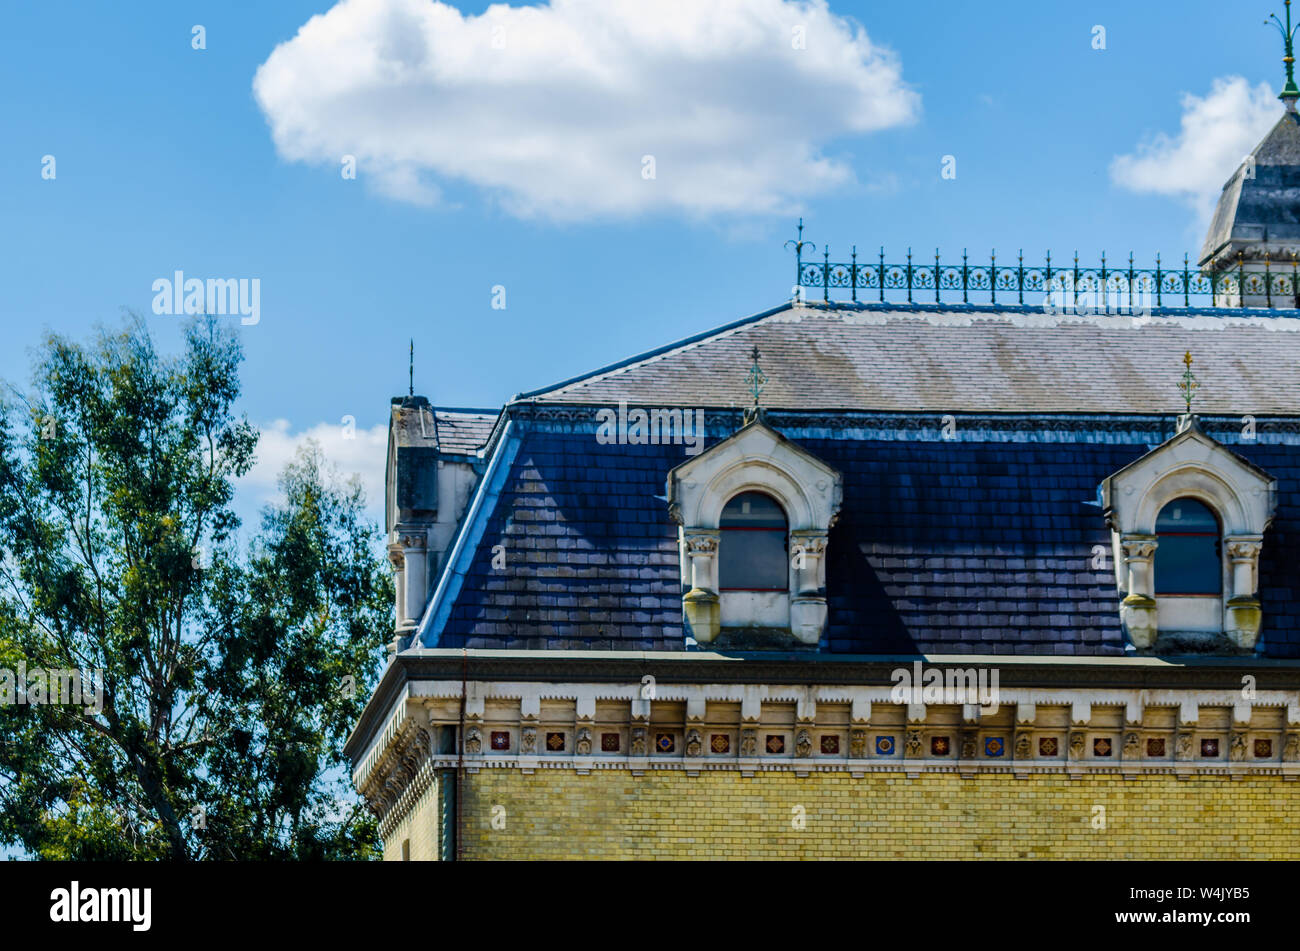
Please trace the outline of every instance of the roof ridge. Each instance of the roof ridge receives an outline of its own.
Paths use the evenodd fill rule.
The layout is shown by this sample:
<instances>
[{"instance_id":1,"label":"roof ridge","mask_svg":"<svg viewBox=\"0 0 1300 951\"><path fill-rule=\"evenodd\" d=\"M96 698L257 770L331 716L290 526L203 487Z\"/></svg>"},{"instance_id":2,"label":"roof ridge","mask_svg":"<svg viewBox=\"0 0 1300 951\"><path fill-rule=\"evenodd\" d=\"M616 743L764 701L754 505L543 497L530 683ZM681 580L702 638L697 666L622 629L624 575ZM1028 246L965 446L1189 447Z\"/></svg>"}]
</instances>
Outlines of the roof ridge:
<instances>
[{"instance_id":1,"label":"roof ridge","mask_svg":"<svg viewBox=\"0 0 1300 951\"><path fill-rule=\"evenodd\" d=\"M499 407L495 408L487 407L454 407L435 405L431 404L429 408L433 411L447 413L457 413L471 415L480 415L496 417L500 414L501 410Z\"/></svg>"},{"instance_id":2,"label":"roof ridge","mask_svg":"<svg viewBox=\"0 0 1300 951\"><path fill-rule=\"evenodd\" d=\"M789 300L778 306L729 323L632 356L592 371L587 372L545 387L517 394L509 402L513 403L553 393L584 381L595 380L614 372L714 337L793 308L794 300Z\"/></svg>"}]
</instances>

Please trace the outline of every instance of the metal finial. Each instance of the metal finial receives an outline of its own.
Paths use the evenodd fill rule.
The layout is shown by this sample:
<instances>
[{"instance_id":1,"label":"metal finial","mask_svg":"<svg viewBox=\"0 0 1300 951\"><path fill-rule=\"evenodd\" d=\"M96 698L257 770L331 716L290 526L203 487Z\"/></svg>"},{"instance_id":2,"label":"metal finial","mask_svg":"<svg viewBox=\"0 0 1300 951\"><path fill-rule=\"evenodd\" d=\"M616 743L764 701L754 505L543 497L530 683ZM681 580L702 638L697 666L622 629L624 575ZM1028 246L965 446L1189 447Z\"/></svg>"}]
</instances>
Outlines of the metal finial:
<instances>
[{"instance_id":1,"label":"metal finial","mask_svg":"<svg viewBox=\"0 0 1300 951\"><path fill-rule=\"evenodd\" d=\"M760 398L767 380L766 375L762 372L759 361L760 353L758 346L754 345L751 352L752 365L745 379L750 389L753 399L753 405L751 411L745 415L750 419L756 418L760 408Z\"/></svg>"},{"instance_id":2,"label":"metal finial","mask_svg":"<svg viewBox=\"0 0 1300 951\"><path fill-rule=\"evenodd\" d=\"M1296 113L1296 102L1300 97L1300 88L1296 84L1294 78L1294 40L1296 32L1300 25L1292 28L1290 9L1291 0L1285 0L1285 11L1286 19L1285 24L1274 14L1270 14L1270 18L1281 32L1283 37L1285 54L1283 58L1286 71L1286 83L1278 98L1283 101L1288 112Z\"/></svg>"},{"instance_id":3,"label":"metal finial","mask_svg":"<svg viewBox=\"0 0 1300 951\"><path fill-rule=\"evenodd\" d=\"M1190 417L1192 410L1192 405L1194 392L1200 385L1192 373L1193 358L1188 350L1184 357L1185 370L1182 381L1178 384L1178 388L1183 394L1186 407L1186 412Z\"/></svg>"},{"instance_id":4,"label":"metal finial","mask_svg":"<svg viewBox=\"0 0 1300 951\"><path fill-rule=\"evenodd\" d=\"M796 252L797 257L801 257L806 247L810 251L815 251L815 243L803 240L802 235L804 229L804 225L802 217L798 218L797 233L797 239L789 240L785 242L784 247L791 248Z\"/></svg>"},{"instance_id":5,"label":"metal finial","mask_svg":"<svg viewBox=\"0 0 1300 951\"><path fill-rule=\"evenodd\" d=\"M801 289L804 285L804 275L802 257L806 248L811 252L815 251L815 243L804 241L802 237L804 226L802 217L798 219L797 234L797 240L787 240L784 245L785 248L793 248L796 255L796 275L794 287L796 292L796 301L802 301Z\"/></svg>"},{"instance_id":6,"label":"metal finial","mask_svg":"<svg viewBox=\"0 0 1300 951\"><path fill-rule=\"evenodd\" d=\"M414 394L413 381L413 364L414 360L413 355L413 337L410 341L409 362L409 386L408 395L412 398Z\"/></svg>"}]
</instances>

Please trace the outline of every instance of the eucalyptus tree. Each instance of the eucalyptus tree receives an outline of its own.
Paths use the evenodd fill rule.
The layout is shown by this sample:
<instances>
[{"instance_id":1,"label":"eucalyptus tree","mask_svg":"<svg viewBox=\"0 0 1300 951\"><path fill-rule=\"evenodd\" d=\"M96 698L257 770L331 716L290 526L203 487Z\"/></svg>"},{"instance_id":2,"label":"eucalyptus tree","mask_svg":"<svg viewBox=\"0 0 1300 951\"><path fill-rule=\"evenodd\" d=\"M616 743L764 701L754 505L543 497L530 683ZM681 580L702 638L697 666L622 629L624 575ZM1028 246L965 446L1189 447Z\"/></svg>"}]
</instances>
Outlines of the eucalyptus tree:
<instances>
[{"instance_id":1,"label":"eucalyptus tree","mask_svg":"<svg viewBox=\"0 0 1300 951\"><path fill-rule=\"evenodd\" d=\"M26 393L13 389L0 408L0 840L31 855L53 858L249 859L371 857L377 844L374 822L348 790L341 745L359 712L392 623L392 588L358 484L341 482L310 444L282 471L279 500L266 508L252 537L241 543L233 502L236 482L254 463L258 432L236 408L242 355L238 338L210 317L188 325L179 354L160 355L143 321L136 317L119 331L101 331L86 345L50 334L37 354L34 384Z\"/></svg>"}]
</instances>

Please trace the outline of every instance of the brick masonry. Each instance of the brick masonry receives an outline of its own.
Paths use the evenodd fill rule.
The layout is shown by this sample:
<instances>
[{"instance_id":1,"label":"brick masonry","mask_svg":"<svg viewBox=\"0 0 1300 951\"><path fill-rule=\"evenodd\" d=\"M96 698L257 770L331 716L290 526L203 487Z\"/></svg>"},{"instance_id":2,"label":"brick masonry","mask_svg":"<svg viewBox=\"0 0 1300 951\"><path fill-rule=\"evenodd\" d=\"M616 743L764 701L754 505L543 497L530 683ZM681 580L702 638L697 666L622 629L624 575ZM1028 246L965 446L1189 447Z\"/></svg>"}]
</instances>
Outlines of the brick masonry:
<instances>
[{"instance_id":1,"label":"brick masonry","mask_svg":"<svg viewBox=\"0 0 1300 951\"><path fill-rule=\"evenodd\" d=\"M433 861L439 859L439 830L440 782L435 778L415 802L408 813L398 822L384 840L383 857L385 861L400 861L406 859L413 861ZM404 846L407 852L404 856Z\"/></svg>"},{"instance_id":2,"label":"brick masonry","mask_svg":"<svg viewBox=\"0 0 1300 951\"><path fill-rule=\"evenodd\" d=\"M1019 779L1007 774L985 774L964 780L952 773L929 773L910 780L905 774L877 773L855 778L846 773L768 774L747 778L728 771L689 776L676 771L644 774L548 770L530 775L507 769L485 769L464 778L463 848L466 859L1033 859L1300 859L1300 810L1295 805L1294 784L1273 776L1175 778L1167 774L1133 778L1101 773L1075 778L1053 773ZM504 806L505 829L492 828L492 808ZM1094 828L1102 814L1095 807L1104 807L1105 828ZM805 827L796 829L800 806ZM411 831L425 821L414 817Z\"/></svg>"}]
</instances>

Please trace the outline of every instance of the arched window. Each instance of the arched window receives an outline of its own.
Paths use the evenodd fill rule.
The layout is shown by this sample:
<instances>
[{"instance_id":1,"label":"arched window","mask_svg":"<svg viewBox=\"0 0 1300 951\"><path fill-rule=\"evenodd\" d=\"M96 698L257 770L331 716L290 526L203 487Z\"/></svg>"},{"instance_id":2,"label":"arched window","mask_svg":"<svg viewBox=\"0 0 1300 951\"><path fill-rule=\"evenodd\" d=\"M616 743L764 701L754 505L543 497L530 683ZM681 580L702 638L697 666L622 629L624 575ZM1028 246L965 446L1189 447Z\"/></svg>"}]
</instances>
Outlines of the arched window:
<instances>
[{"instance_id":1,"label":"arched window","mask_svg":"<svg viewBox=\"0 0 1300 951\"><path fill-rule=\"evenodd\" d=\"M788 549L788 524L785 514L779 504L769 496L758 492L744 492L729 500L721 512L719 550L719 590L724 591L789 591Z\"/></svg>"},{"instance_id":2,"label":"arched window","mask_svg":"<svg viewBox=\"0 0 1300 951\"><path fill-rule=\"evenodd\" d=\"M1155 526L1158 543L1154 556L1154 583L1156 596L1205 595L1219 596L1222 592L1223 575L1219 523L1213 511L1201 502L1188 498L1178 498L1166 504L1158 515Z\"/></svg>"}]
</instances>

